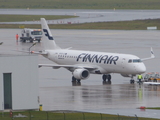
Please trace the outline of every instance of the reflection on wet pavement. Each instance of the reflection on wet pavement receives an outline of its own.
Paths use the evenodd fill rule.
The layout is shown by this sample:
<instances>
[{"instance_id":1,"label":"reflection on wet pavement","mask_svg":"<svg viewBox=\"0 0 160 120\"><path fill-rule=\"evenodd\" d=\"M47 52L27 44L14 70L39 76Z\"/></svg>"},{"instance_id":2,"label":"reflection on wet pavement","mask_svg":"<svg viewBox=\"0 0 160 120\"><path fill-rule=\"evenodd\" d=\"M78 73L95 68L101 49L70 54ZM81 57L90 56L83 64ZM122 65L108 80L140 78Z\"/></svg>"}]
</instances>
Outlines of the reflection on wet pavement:
<instances>
[{"instance_id":1,"label":"reflection on wet pavement","mask_svg":"<svg viewBox=\"0 0 160 120\"><path fill-rule=\"evenodd\" d=\"M40 89L40 93L41 99L42 104L44 104L44 110L82 110L93 109L112 108L139 108L140 106L151 107L155 107L160 106L160 101L159 103L160 95L160 86L143 86L139 87L139 85L135 84L136 85L124 84L120 84L118 85L98 85L88 86L82 85L83 86L61 87L53 87L45 88L41 87Z\"/></svg>"},{"instance_id":2,"label":"reflection on wet pavement","mask_svg":"<svg viewBox=\"0 0 160 120\"><path fill-rule=\"evenodd\" d=\"M144 117L159 118L160 116L155 110L144 110L136 109L142 107L140 106L149 107L155 107L160 106L160 101L159 103L160 95L160 86L140 86L136 84L135 85L125 84L120 84L118 85L94 85L90 86L86 85L82 85L69 87L65 86L61 87L41 87L40 90L40 96L41 96L40 100L44 110L66 110L92 112L100 113L113 114L117 114L133 116L136 114L139 117Z\"/></svg>"}]
</instances>

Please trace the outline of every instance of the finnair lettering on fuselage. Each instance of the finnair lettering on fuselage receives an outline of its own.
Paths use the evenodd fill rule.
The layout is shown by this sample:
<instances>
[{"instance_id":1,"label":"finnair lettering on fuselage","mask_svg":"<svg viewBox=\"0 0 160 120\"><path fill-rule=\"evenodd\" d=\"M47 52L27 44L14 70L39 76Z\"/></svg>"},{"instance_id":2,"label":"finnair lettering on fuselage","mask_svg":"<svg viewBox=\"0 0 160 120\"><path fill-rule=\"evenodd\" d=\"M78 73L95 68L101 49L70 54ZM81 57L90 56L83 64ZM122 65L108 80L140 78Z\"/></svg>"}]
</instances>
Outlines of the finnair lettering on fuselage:
<instances>
[{"instance_id":1,"label":"finnair lettering on fuselage","mask_svg":"<svg viewBox=\"0 0 160 120\"><path fill-rule=\"evenodd\" d=\"M103 55L99 55L95 54L91 55L93 54L81 53L82 54L78 55L77 60L78 61L82 60L82 62L92 62L93 64L93 62L97 63L112 64L112 63L116 65L116 61L118 61L119 57L120 56L115 56Z\"/></svg>"}]
</instances>

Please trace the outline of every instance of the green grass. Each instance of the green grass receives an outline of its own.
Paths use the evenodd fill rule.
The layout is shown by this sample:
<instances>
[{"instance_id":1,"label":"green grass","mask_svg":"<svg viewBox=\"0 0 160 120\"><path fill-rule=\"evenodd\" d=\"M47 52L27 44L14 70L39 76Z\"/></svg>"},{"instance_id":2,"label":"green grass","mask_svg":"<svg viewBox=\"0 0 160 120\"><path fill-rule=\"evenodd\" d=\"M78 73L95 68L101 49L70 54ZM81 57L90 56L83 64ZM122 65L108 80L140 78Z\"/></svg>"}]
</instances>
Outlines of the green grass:
<instances>
[{"instance_id":1,"label":"green grass","mask_svg":"<svg viewBox=\"0 0 160 120\"><path fill-rule=\"evenodd\" d=\"M15 118L15 116L13 119L16 120L118 120L123 119L127 120L127 118L130 119L137 118L136 116L132 117L127 116L111 115L107 114L91 113L83 113L79 112L71 113L73 112L66 113L60 112L62 113L53 112L37 111L25 111L21 112L13 112L13 116L20 114L23 115L28 116L24 118L17 118L19 117ZM12 116L11 118L9 112L1 113L0 111L0 120L12 120L12 118ZM145 118L139 118L138 116L138 120L157 120L159 119Z\"/></svg>"},{"instance_id":2,"label":"green grass","mask_svg":"<svg viewBox=\"0 0 160 120\"><path fill-rule=\"evenodd\" d=\"M0 0L0 8L23 8L28 9L26 8L35 9L115 9L113 8L118 9L160 9L160 0Z\"/></svg>"},{"instance_id":3,"label":"green grass","mask_svg":"<svg viewBox=\"0 0 160 120\"><path fill-rule=\"evenodd\" d=\"M157 26L158 30L160 29L160 19L148 19L146 20L139 20L127 21L111 22L101 22L91 23L77 24L73 24L69 25L71 24L61 25L50 25L49 24L50 28L59 29L102 29L117 30L146 30L148 26Z\"/></svg>"},{"instance_id":4,"label":"green grass","mask_svg":"<svg viewBox=\"0 0 160 120\"><path fill-rule=\"evenodd\" d=\"M146 27L157 26L157 29L160 30L160 19L147 19L145 20L141 20L127 21L111 22L90 23L78 24L49 24L50 29L97 29L114 30L145 30L148 28ZM25 25L21 24L0 24L0 28L20 28L20 26L24 26L26 28L35 28L39 29L41 28L40 24L27 24Z\"/></svg>"},{"instance_id":5,"label":"green grass","mask_svg":"<svg viewBox=\"0 0 160 120\"><path fill-rule=\"evenodd\" d=\"M71 18L78 17L76 16L62 15L0 15L0 22L12 22L27 21L36 21L41 19L39 18L44 18L48 20L54 20L58 19Z\"/></svg>"},{"instance_id":6,"label":"green grass","mask_svg":"<svg viewBox=\"0 0 160 120\"><path fill-rule=\"evenodd\" d=\"M155 107L153 108L149 107L145 109L149 109L160 110L160 107Z\"/></svg>"},{"instance_id":7,"label":"green grass","mask_svg":"<svg viewBox=\"0 0 160 120\"><path fill-rule=\"evenodd\" d=\"M49 27L52 29L97 29L114 30L145 30L148 28L146 27L157 26L157 29L160 30L160 19L146 19L144 20L139 20L127 21L109 22L98 22L92 23L74 24L49 24ZM36 21L41 19L39 18L44 18L47 20L53 20L58 19L71 18L76 17L78 16L56 15L0 15L0 22L10 22L27 21ZM40 24L24 24L0 24L0 28L20 28L20 26L23 26L27 28L35 28L39 29L41 28Z\"/></svg>"}]
</instances>

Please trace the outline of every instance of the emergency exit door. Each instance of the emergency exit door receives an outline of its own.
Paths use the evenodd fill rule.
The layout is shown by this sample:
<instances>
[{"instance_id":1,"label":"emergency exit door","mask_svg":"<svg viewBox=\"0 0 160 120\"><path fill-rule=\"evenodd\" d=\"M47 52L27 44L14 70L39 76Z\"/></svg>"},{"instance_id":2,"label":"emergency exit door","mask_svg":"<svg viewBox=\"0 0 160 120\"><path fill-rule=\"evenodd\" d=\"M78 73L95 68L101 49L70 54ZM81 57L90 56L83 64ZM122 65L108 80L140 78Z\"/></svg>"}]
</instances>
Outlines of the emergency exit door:
<instances>
[{"instance_id":1,"label":"emergency exit door","mask_svg":"<svg viewBox=\"0 0 160 120\"><path fill-rule=\"evenodd\" d=\"M12 109L12 82L11 77L12 79L12 74L10 73L3 73L3 81L4 95L4 109Z\"/></svg>"}]
</instances>

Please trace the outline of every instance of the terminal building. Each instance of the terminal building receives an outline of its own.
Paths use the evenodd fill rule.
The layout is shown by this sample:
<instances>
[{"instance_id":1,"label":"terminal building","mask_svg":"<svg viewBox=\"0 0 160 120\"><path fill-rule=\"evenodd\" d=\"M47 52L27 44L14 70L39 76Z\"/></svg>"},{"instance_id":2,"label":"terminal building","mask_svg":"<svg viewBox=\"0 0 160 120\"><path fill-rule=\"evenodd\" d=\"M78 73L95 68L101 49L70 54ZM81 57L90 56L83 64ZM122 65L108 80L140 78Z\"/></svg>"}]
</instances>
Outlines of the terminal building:
<instances>
[{"instance_id":1,"label":"terminal building","mask_svg":"<svg viewBox=\"0 0 160 120\"><path fill-rule=\"evenodd\" d=\"M39 94L38 77L38 59L37 55L0 55L0 110L4 110L8 109L13 110L25 110L38 109L39 107L38 99Z\"/></svg>"}]
</instances>

